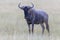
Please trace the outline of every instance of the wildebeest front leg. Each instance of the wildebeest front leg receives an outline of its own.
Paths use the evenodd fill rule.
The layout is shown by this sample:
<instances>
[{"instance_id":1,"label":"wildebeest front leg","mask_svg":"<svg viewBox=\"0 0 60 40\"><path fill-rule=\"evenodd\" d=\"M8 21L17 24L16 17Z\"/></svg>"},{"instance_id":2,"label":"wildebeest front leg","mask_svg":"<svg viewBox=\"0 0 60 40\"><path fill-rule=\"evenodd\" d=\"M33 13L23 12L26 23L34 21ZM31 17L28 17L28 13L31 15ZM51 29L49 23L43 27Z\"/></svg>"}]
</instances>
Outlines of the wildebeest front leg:
<instances>
[{"instance_id":1,"label":"wildebeest front leg","mask_svg":"<svg viewBox=\"0 0 60 40\"><path fill-rule=\"evenodd\" d=\"M45 30L44 24L41 24L42 30L42 36L44 33L44 28Z\"/></svg>"},{"instance_id":2,"label":"wildebeest front leg","mask_svg":"<svg viewBox=\"0 0 60 40\"><path fill-rule=\"evenodd\" d=\"M34 32L34 24L32 24L32 35Z\"/></svg>"},{"instance_id":3,"label":"wildebeest front leg","mask_svg":"<svg viewBox=\"0 0 60 40\"><path fill-rule=\"evenodd\" d=\"M32 35L34 32L34 20L32 20Z\"/></svg>"},{"instance_id":4,"label":"wildebeest front leg","mask_svg":"<svg viewBox=\"0 0 60 40\"><path fill-rule=\"evenodd\" d=\"M30 24L28 24L28 29L29 27L28 31L29 29L29 35L31 33L30 28Z\"/></svg>"}]
</instances>

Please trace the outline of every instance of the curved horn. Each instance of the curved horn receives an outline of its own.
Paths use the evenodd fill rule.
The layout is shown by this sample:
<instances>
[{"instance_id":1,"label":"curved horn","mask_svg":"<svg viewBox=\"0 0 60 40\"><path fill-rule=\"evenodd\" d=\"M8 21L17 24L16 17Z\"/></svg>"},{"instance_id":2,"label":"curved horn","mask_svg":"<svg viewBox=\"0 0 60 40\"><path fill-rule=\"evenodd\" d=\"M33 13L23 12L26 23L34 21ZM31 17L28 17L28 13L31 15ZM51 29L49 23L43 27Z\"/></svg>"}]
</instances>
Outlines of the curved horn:
<instances>
[{"instance_id":1,"label":"curved horn","mask_svg":"<svg viewBox=\"0 0 60 40\"><path fill-rule=\"evenodd\" d=\"M34 5L31 1L32 7L31 8L35 7L34 6Z\"/></svg>"},{"instance_id":2,"label":"curved horn","mask_svg":"<svg viewBox=\"0 0 60 40\"><path fill-rule=\"evenodd\" d=\"M18 7L22 9L22 7L20 7L21 3L20 4L19 2Z\"/></svg>"}]
</instances>

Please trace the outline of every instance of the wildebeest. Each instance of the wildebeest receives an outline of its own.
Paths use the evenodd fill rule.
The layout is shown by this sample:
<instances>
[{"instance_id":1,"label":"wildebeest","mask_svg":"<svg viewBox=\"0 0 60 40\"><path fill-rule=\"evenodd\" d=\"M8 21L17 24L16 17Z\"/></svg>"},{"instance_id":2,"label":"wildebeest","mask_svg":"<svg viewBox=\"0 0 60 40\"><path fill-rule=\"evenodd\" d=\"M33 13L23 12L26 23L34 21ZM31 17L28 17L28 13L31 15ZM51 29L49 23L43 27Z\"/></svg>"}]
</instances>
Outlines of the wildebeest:
<instances>
[{"instance_id":1,"label":"wildebeest","mask_svg":"<svg viewBox=\"0 0 60 40\"><path fill-rule=\"evenodd\" d=\"M34 8L34 4L32 3L31 2L32 6L21 6L21 2L20 4L19 2L18 7L24 11L24 15L27 23L28 24L29 32L30 33L31 33L30 26L32 23L32 34L34 29L34 24L40 24L42 28L42 34L44 34L44 28L45 30L44 24L45 22L46 28L49 34L49 29L48 18L48 14L45 12L41 10L38 10Z\"/></svg>"}]
</instances>

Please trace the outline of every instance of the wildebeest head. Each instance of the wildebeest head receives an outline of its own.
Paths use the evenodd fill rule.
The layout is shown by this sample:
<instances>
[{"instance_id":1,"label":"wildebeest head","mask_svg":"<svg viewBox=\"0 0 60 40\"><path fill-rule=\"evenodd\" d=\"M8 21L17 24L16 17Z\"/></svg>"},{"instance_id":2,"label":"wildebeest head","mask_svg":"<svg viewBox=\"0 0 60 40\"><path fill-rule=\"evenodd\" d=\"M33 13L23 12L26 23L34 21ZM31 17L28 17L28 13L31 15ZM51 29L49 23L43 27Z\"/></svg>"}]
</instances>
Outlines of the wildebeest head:
<instances>
[{"instance_id":1,"label":"wildebeest head","mask_svg":"<svg viewBox=\"0 0 60 40\"><path fill-rule=\"evenodd\" d=\"M32 6L21 6L23 7L19 6L22 4L20 3L19 2L18 7L24 11L25 17L25 18L29 17L29 12L28 14L29 9L33 8L34 7L33 2L32 4L31 2Z\"/></svg>"},{"instance_id":2,"label":"wildebeest head","mask_svg":"<svg viewBox=\"0 0 60 40\"><path fill-rule=\"evenodd\" d=\"M22 6L21 8L20 4L22 3L19 3L18 6L19 8L25 11L27 11L32 8L34 7L33 2L32 4L31 2L32 6Z\"/></svg>"}]
</instances>

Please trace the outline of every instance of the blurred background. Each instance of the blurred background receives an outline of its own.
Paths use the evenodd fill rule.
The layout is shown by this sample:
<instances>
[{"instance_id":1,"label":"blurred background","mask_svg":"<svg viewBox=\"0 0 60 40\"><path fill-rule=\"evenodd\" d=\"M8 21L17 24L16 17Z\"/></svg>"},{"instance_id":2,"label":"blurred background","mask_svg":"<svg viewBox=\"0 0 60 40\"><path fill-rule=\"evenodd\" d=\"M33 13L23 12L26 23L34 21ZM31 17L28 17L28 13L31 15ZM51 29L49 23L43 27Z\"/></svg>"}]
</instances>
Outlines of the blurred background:
<instances>
[{"instance_id":1,"label":"blurred background","mask_svg":"<svg viewBox=\"0 0 60 40\"><path fill-rule=\"evenodd\" d=\"M45 30L45 33L44 34L45 36L44 36L44 39L46 39L46 40L59 40L60 39L60 0L0 0L0 38L1 40L8 40L9 39L9 40L40 40L40 39L43 40L43 38L41 39L41 31L43 30L41 28L40 25L35 25L35 27L34 27L34 32L36 35L34 36L34 39L33 39L27 35L28 34L28 27L24 18L24 12L21 9L18 8L18 5L21 2L21 5L23 6L23 5L31 5L31 3L30 2L32 2L34 4L34 8L36 8L36 9L41 9L47 12L48 15L49 15L49 26L50 26L50 33L51 33L50 39L48 38L48 36L45 35L48 35L47 31ZM40 35L40 36L39 35ZM30 38L30 39L29 39ZM47 38L48 38L48 39Z\"/></svg>"}]
</instances>

